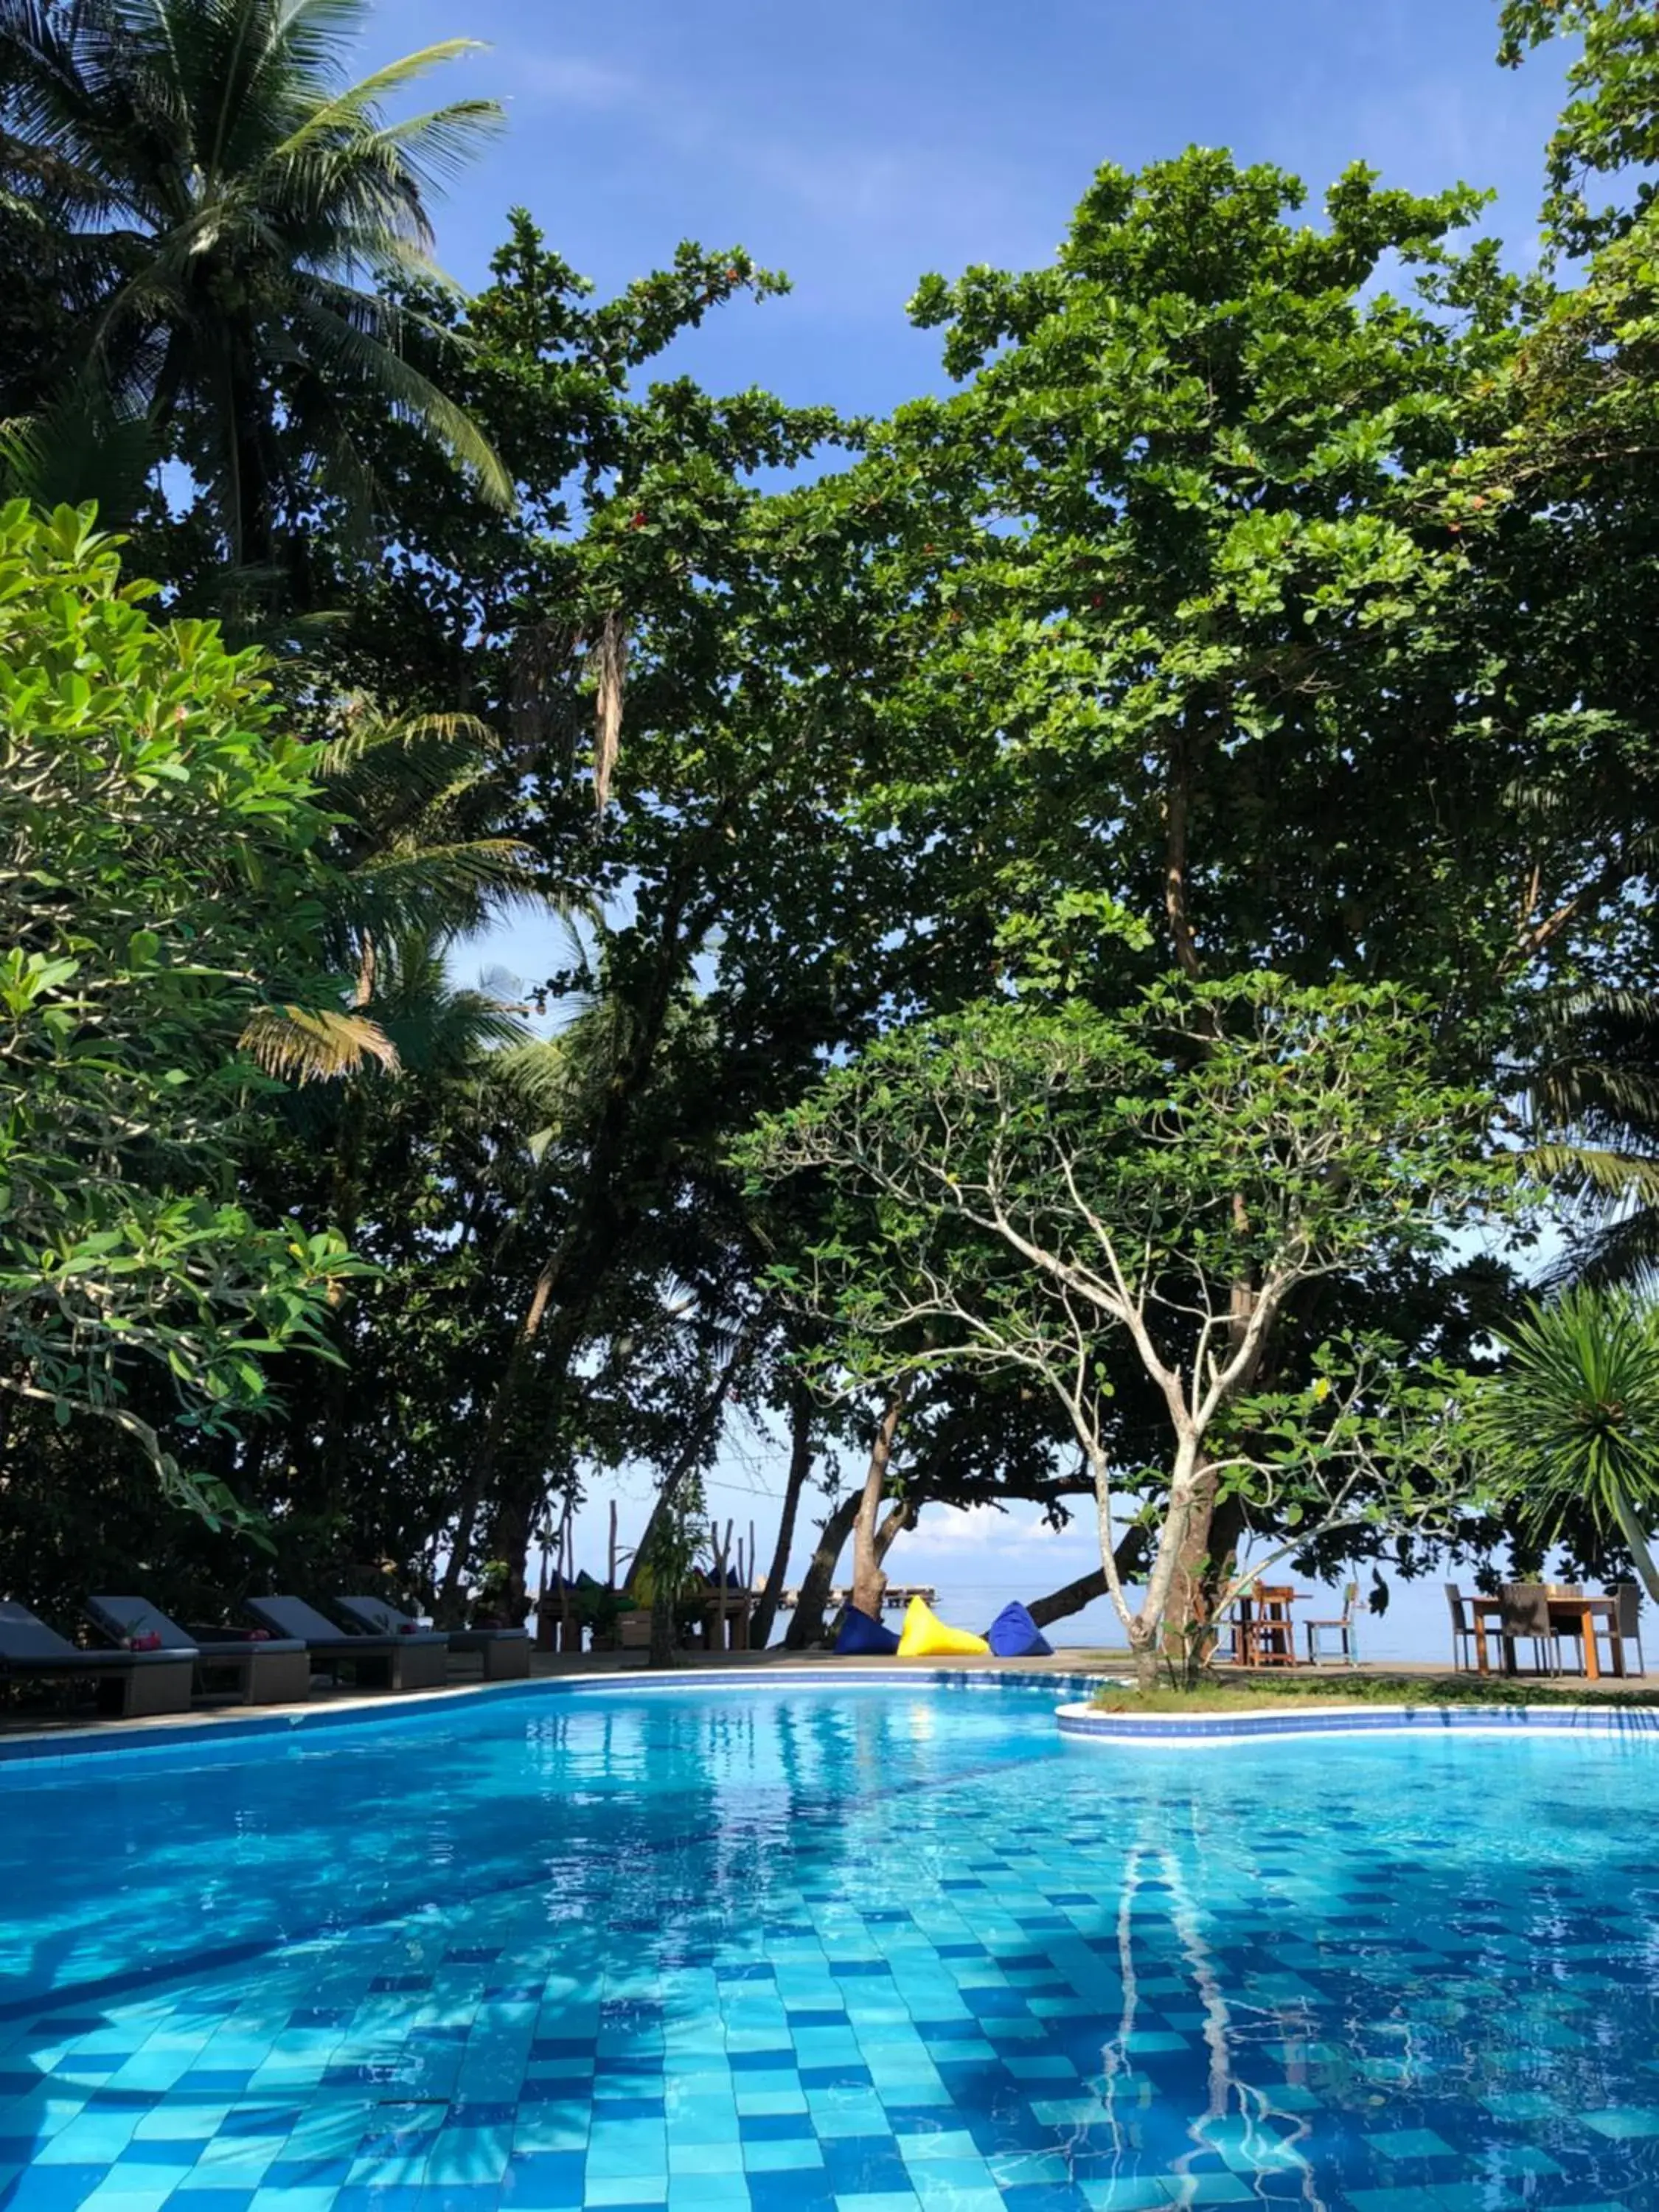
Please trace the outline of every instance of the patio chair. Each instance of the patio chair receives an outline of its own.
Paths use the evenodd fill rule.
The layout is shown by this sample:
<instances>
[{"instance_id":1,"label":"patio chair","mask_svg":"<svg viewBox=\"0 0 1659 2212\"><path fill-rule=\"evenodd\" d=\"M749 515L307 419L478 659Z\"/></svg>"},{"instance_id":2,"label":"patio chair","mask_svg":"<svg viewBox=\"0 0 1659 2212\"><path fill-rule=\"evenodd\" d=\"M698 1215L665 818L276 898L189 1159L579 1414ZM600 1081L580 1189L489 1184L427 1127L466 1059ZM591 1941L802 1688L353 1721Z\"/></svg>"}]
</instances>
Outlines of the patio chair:
<instances>
[{"instance_id":1,"label":"patio chair","mask_svg":"<svg viewBox=\"0 0 1659 2212\"><path fill-rule=\"evenodd\" d=\"M1473 1655L1475 1643L1474 1625L1465 1608L1465 1602L1460 1586L1447 1582L1443 1586L1449 1609L1454 1642L1454 1666L1455 1671L1473 1670L1477 1663Z\"/></svg>"},{"instance_id":2,"label":"patio chair","mask_svg":"<svg viewBox=\"0 0 1659 2212\"><path fill-rule=\"evenodd\" d=\"M356 1688L388 1688L395 1693L440 1686L447 1681L448 1637L436 1632L381 1636L347 1633L307 1602L291 1595L244 1599L245 1611L278 1637L303 1640L312 1663L337 1681L342 1669L349 1669Z\"/></svg>"},{"instance_id":3,"label":"patio chair","mask_svg":"<svg viewBox=\"0 0 1659 2212\"><path fill-rule=\"evenodd\" d=\"M138 1717L187 1711L196 1657L193 1649L162 1648L137 1650L84 1650L70 1643L19 1602L0 1600L0 1682L36 1680L91 1680L95 1686L100 1712L115 1717Z\"/></svg>"},{"instance_id":4,"label":"patio chair","mask_svg":"<svg viewBox=\"0 0 1659 2212\"><path fill-rule=\"evenodd\" d=\"M1358 1582L1350 1582L1344 1586L1342 1613L1339 1619L1310 1620L1304 1622L1307 1638L1308 1663L1316 1665L1321 1658L1320 1646L1322 1632L1335 1632L1339 1643L1339 1649L1351 1668L1358 1665L1357 1633L1352 1616L1360 1593Z\"/></svg>"},{"instance_id":5,"label":"patio chair","mask_svg":"<svg viewBox=\"0 0 1659 2212\"><path fill-rule=\"evenodd\" d=\"M1610 1594L1616 1601L1617 1613L1611 1632L1619 1662L1624 1661L1624 1645L1635 1643L1637 1657L1636 1674L1644 1677L1645 1671L1639 1625L1642 1593L1637 1583L1622 1583L1613 1586ZM1626 1672L1623 1663L1619 1663L1618 1671Z\"/></svg>"},{"instance_id":6,"label":"patio chair","mask_svg":"<svg viewBox=\"0 0 1659 2212\"><path fill-rule=\"evenodd\" d=\"M1510 1583L1499 1586L1500 1613L1499 1631L1504 1647L1507 1668L1511 1673L1518 1668L1516 1645L1524 1639L1532 1642L1538 1672L1561 1673L1560 1636L1551 1617L1549 1593L1543 1584Z\"/></svg>"},{"instance_id":7,"label":"patio chair","mask_svg":"<svg viewBox=\"0 0 1659 2212\"><path fill-rule=\"evenodd\" d=\"M531 1636L527 1628L475 1629L447 1632L449 1651L477 1655L483 1680L525 1679L530 1673ZM335 1601L337 1609L352 1628L380 1637L403 1637L419 1631L419 1622L384 1600L371 1596L341 1596Z\"/></svg>"},{"instance_id":8,"label":"patio chair","mask_svg":"<svg viewBox=\"0 0 1659 2212\"><path fill-rule=\"evenodd\" d=\"M185 1631L144 1598L134 1595L94 1595L87 1601L87 1613L99 1630L117 1643L131 1646L135 1639L157 1637L164 1647L195 1652L194 1690L200 1694L209 1673L230 1678L243 1704L256 1705L301 1702L310 1694L311 1666L305 1644L301 1639L264 1638L223 1629Z\"/></svg>"}]
</instances>

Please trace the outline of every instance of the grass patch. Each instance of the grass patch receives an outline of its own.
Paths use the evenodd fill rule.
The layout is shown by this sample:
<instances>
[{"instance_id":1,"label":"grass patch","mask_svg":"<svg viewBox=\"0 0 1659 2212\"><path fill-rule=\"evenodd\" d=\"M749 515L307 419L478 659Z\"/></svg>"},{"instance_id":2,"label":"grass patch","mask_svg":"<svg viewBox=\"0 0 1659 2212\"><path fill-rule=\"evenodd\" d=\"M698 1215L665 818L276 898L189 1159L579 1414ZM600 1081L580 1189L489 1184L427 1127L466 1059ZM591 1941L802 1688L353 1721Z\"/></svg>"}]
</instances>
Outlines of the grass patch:
<instances>
[{"instance_id":1,"label":"grass patch","mask_svg":"<svg viewBox=\"0 0 1659 2212\"><path fill-rule=\"evenodd\" d=\"M1274 1704L1512 1706L1556 1701L1625 1707L1659 1707L1659 1690L1615 1692L1577 1679L1568 1682L1452 1675L1443 1677L1357 1675L1346 1678L1272 1679L1247 1683L1210 1677L1189 1690L1164 1686L1145 1694L1121 1684L1102 1686L1091 1697L1092 1709L1117 1714L1182 1715L1259 1712Z\"/></svg>"}]
</instances>

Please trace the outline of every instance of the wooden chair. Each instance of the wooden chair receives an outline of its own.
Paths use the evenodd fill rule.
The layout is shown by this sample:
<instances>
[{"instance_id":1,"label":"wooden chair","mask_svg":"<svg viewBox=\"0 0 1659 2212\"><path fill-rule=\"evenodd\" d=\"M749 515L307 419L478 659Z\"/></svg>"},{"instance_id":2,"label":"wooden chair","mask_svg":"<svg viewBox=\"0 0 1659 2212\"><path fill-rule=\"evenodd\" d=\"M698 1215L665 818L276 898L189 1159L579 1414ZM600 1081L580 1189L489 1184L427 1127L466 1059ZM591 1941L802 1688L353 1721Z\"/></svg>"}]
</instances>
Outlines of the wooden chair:
<instances>
[{"instance_id":1,"label":"wooden chair","mask_svg":"<svg viewBox=\"0 0 1659 2212\"><path fill-rule=\"evenodd\" d=\"M1561 1673L1560 1637L1550 1614L1549 1593L1543 1584L1511 1584L1500 1585L1500 1633L1504 1645L1507 1666L1511 1673L1517 1669L1516 1644L1527 1639L1533 1644L1538 1672Z\"/></svg>"},{"instance_id":2,"label":"wooden chair","mask_svg":"<svg viewBox=\"0 0 1659 2212\"><path fill-rule=\"evenodd\" d=\"M1454 1671L1473 1670L1476 1663L1473 1653L1474 1643L1474 1626L1465 1609L1463 1595L1458 1585L1449 1582L1443 1585L1449 1608L1454 1641Z\"/></svg>"},{"instance_id":3,"label":"wooden chair","mask_svg":"<svg viewBox=\"0 0 1659 2212\"><path fill-rule=\"evenodd\" d=\"M1343 1613L1339 1619L1311 1620L1305 1622L1308 1664L1318 1664L1321 1656L1319 1648L1322 1632L1334 1632L1338 1635L1340 1650L1351 1668L1358 1665L1357 1635L1352 1615L1360 1592L1357 1582L1350 1582L1343 1587Z\"/></svg>"},{"instance_id":4,"label":"wooden chair","mask_svg":"<svg viewBox=\"0 0 1659 2212\"><path fill-rule=\"evenodd\" d=\"M1254 1612L1249 1620L1237 1622L1235 1632L1241 1663L1247 1666L1295 1665L1294 1632L1290 1613L1291 1602L1296 1594L1293 1585L1267 1585L1259 1581L1253 1585Z\"/></svg>"}]
</instances>

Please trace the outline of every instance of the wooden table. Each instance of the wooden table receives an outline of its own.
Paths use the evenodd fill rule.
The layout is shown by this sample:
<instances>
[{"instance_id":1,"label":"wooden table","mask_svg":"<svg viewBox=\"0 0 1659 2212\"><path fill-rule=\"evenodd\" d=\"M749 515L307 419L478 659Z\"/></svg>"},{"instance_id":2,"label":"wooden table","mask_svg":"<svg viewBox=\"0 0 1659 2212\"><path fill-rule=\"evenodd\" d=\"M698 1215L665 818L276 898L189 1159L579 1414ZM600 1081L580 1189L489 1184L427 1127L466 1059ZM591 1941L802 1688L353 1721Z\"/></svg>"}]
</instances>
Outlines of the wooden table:
<instances>
[{"instance_id":1,"label":"wooden table","mask_svg":"<svg viewBox=\"0 0 1659 2212\"><path fill-rule=\"evenodd\" d=\"M1622 1642L1617 1634L1618 1608L1615 1598L1606 1595L1574 1597L1549 1595L1547 1602L1552 1624L1579 1638L1583 1653L1585 1679L1600 1680L1601 1671L1594 1630L1597 1614L1605 1615L1613 1630L1613 1672L1621 1677L1626 1673ZM1469 1595L1462 1599L1472 1618L1478 1673L1490 1674L1486 1622L1489 1616L1501 1622L1504 1601L1498 1597ZM1504 1672L1513 1674L1517 1672L1512 1641L1504 1654Z\"/></svg>"},{"instance_id":2,"label":"wooden table","mask_svg":"<svg viewBox=\"0 0 1659 2212\"><path fill-rule=\"evenodd\" d=\"M1584 1656L1584 1673L1587 1680L1599 1680L1601 1673L1596 1646L1595 1620L1598 1613L1605 1616L1609 1628L1613 1674L1623 1677L1625 1669L1623 1642L1618 1632L1618 1600L1607 1595L1569 1597L1550 1595L1547 1601L1552 1624L1578 1638Z\"/></svg>"},{"instance_id":3,"label":"wooden table","mask_svg":"<svg viewBox=\"0 0 1659 2212\"><path fill-rule=\"evenodd\" d=\"M702 1604L704 1649L711 1650L748 1650L750 1615L756 1601L751 1592L731 1589L726 1592L710 1591Z\"/></svg>"},{"instance_id":4,"label":"wooden table","mask_svg":"<svg viewBox=\"0 0 1659 2212\"><path fill-rule=\"evenodd\" d=\"M1290 1608L1294 1602L1305 1601L1309 1594L1276 1587L1258 1601L1254 1593L1240 1596L1232 1616L1237 1663L1243 1666L1295 1665L1294 1633ZM1261 1607L1259 1617L1255 1608L1259 1601Z\"/></svg>"}]
</instances>

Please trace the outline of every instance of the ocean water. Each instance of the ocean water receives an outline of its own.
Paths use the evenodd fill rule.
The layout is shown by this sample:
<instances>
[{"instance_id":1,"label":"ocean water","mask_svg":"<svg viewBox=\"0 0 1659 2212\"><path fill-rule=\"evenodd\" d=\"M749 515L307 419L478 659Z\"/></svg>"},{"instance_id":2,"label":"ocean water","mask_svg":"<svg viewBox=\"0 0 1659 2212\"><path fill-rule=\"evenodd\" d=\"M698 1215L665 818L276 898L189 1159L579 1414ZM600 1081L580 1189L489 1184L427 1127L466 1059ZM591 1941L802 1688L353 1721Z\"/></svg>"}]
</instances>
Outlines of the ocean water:
<instances>
[{"instance_id":1,"label":"ocean water","mask_svg":"<svg viewBox=\"0 0 1659 2212\"><path fill-rule=\"evenodd\" d=\"M27 2212L533 2212L596 2205L763 2212L1056 2212L1280 2202L1345 2212L1497 2212L1511 2206L1659 2211L1659 1741L1650 1737L1313 1739L1201 1749L1062 1742L1048 1688L789 1686L528 1694L392 1722L104 1761L60 1779L0 1765L0 2205Z\"/></svg>"}]
</instances>

